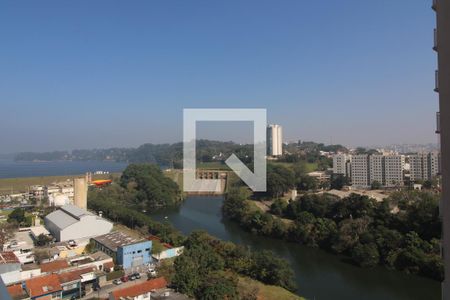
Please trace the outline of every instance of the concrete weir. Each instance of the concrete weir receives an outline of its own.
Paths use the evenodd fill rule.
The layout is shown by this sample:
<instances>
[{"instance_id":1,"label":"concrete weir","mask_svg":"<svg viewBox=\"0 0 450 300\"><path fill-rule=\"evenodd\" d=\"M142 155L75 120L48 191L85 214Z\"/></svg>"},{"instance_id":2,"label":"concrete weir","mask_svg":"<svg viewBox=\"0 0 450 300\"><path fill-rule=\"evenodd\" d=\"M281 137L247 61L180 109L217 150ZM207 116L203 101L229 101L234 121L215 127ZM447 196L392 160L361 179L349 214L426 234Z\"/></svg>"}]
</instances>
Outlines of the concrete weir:
<instances>
[{"instance_id":1,"label":"concrete weir","mask_svg":"<svg viewBox=\"0 0 450 300\"><path fill-rule=\"evenodd\" d=\"M196 179L204 179L202 182L194 185L194 189L199 191L207 189L210 190L214 190L214 192L188 192L187 195L220 195L224 194L227 182L228 172L219 170L207 170L201 169L196 171ZM212 179L219 180L213 182Z\"/></svg>"}]
</instances>

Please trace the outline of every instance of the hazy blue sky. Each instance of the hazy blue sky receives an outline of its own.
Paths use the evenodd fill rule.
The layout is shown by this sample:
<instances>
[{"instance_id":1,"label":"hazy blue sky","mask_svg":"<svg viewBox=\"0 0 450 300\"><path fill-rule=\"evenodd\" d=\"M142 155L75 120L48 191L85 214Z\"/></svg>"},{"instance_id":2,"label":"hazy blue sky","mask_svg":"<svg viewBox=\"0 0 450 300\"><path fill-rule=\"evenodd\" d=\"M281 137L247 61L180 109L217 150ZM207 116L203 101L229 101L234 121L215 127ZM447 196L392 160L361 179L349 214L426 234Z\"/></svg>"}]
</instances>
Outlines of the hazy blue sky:
<instances>
[{"instance_id":1,"label":"hazy blue sky","mask_svg":"<svg viewBox=\"0 0 450 300\"><path fill-rule=\"evenodd\" d=\"M0 154L9 152L138 145L147 142L175 142L182 138L182 109L220 107L268 108L268 121L283 125L286 140L310 140L357 145L436 142L434 131L437 97L433 91L436 57L432 50L432 32L435 22L431 1L411 0L352 0L210 1L23 1L12 0L0 2ZM206 132L204 137L219 138L224 135ZM232 130L230 134L238 136L249 130Z\"/></svg>"}]
</instances>

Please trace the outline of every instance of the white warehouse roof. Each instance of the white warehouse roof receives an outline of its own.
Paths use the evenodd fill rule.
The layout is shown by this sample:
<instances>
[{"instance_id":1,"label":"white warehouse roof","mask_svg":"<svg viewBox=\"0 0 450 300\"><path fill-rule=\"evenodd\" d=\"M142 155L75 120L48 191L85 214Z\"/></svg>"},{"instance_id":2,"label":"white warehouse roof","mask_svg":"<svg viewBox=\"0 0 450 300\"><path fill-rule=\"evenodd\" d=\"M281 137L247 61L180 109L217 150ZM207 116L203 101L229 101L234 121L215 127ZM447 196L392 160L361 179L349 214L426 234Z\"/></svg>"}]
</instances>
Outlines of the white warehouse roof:
<instances>
[{"instance_id":1,"label":"white warehouse roof","mask_svg":"<svg viewBox=\"0 0 450 300\"><path fill-rule=\"evenodd\" d=\"M50 221L54 224L60 229L63 229L79 221L84 216L95 216L95 215L85 210L83 210L73 205L69 204L61 207L57 210L53 212L46 216L46 220Z\"/></svg>"},{"instance_id":2,"label":"white warehouse roof","mask_svg":"<svg viewBox=\"0 0 450 300\"><path fill-rule=\"evenodd\" d=\"M110 222L88 211L69 204L61 207L57 210L51 213L45 217L45 224L47 228L58 241L64 241L72 239L77 239L89 237L108 233L112 228L113 224Z\"/></svg>"}]
</instances>

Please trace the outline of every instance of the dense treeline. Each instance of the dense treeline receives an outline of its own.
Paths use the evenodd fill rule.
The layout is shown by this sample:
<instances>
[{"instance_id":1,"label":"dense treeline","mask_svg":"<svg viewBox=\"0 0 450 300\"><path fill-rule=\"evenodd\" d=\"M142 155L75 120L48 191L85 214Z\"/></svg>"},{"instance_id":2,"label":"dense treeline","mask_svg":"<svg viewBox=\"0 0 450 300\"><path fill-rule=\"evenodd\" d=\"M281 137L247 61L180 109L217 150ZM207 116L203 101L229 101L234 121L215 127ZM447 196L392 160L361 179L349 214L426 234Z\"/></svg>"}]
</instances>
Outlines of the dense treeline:
<instances>
[{"instance_id":1,"label":"dense treeline","mask_svg":"<svg viewBox=\"0 0 450 300\"><path fill-rule=\"evenodd\" d=\"M95 199L104 199L116 203L140 210L147 210L176 205L180 203L182 199L182 194L177 184L172 180L164 175L158 166L150 164L130 164L123 172L119 181L119 185L115 184L101 189L101 190L96 189L91 191L90 198Z\"/></svg>"},{"instance_id":2,"label":"dense treeline","mask_svg":"<svg viewBox=\"0 0 450 300\"><path fill-rule=\"evenodd\" d=\"M395 193L380 203L368 197L355 194L341 200L326 194L321 195L307 194L290 203L278 199L272 204L270 214L258 210L247 200L250 195L246 188L230 188L223 206L224 215L237 221L246 229L255 233L284 239L314 247L319 247L335 253L347 255L354 263L363 267L372 267L380 264L390 268L430 277L439 280L443 280L443 266L440 253L441 224L438 213L438 196L427 192L410 191Z\"/></svg>"},{"instance_id":3,"label":"dense treeline","mask_svg":"<svg viewBox=\"0 0 450 300\"><path fill-rule=\"evenodd\" d=\"M67 151L59 151L38 153L34 152L28 152L20 153L15 156L15 160L20 161L58 161L63 160L86 161L92 160L103 161L112 161L136 163L151 163L176 168L182 168L183 148L183 144L180 142L172 144L144 144L136 148L117 148ZM222 162L228 158L232 153L236 154L240 159L246 163L252 162L253 152L253 145L242 145L231 142L227 142L203 140L197 140L196 145L196 156L199 162L208 162L217 161Z\"/></svg>"},{"instance_id":4,"label":"dense treeline","mask_svg":"<svg viewBox=\"0 0 450 300\"><path fill-rule=\"evenodd\" d=\"M175 268L176 272L173 278L172 283L179 291L192 297L199 299L244 299L237 287L238 278L236 274L247 276L267 284L280 286L292 291L296 288L292 280L294 274L286 261L279 258L269 251L252 251L245 247L229 242L224 242L213 237L204 232L198 231L191 234L184 243L185 249L183 255L178 257L175 261ZM257 295L253 295L252 299L256 299Z\"/></svg>"},{"instance_id":5,"label":"dense treeline","mask_svg":"<svg viewBox=\"0 0 450 300\"><path fill-rule=\"evenodd\" d=\"M287 162L291 163L302 162L317 163L318 170L326 170L330 167L332 167L332 159L325 156L322 156L321 152L342 152L347 153L348 149L341 145L325 145L322 143L318 143L306 141L301 141L294 143L290 143L285 146L285 154L279 158L279 161Z\"/></svg>"},{"instance_id":6,"label":"dense treeline","mask_svg":"<svg viewBox=\"0 0 450 300\"><path fill-rule=\"evenodd\" d=\"M120 186L133 195L132 201L136 205L149 209L168 206L172 206L178 204L181 200L181 192L178 186L174 181L163 174L161 170L157 165L147 164L130 164L123 172L120 178Z\"/></svg>"},{"instance_id":7,"label":"dense treeline","mask_svg":"<svg viewBox=\"0 0 450 300\"><path fill-rule=\"evenodd\" d=\"M128 207L125 201L120 197L110 197L111 193L106 190L98 190L94 191L89 191L88 208L97 212L101 211L105 217L113 221L124 225L131 228L137 228L144 233L148 233L159 236L163 242L169 243L175 246L180 246L184 242L185 237L171 225L166 223L160 223L152 220L149 216L135 208Z\"/></svg>"}]
</instances>

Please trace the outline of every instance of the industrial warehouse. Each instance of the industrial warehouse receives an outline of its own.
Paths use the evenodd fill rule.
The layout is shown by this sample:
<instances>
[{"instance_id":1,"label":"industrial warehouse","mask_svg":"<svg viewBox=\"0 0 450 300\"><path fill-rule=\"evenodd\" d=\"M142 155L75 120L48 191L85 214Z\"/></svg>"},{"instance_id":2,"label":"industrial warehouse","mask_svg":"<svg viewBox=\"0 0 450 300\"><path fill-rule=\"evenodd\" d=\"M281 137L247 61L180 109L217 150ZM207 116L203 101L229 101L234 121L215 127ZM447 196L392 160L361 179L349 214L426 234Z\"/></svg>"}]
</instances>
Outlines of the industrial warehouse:
<instances>
[{"instance_id":1,"label":"industrial warehouse","mask_svg":"<svg viewBox=\"0 0 450 300\"><path fill-rule=\"evenodd\" d=\"M105 219L90 212L70 204L63 206L46 216L44 220L46 227L57 241L67 241L90 237L107 233L112 230L113 224Z\"/></svg>"}]
</instances>

